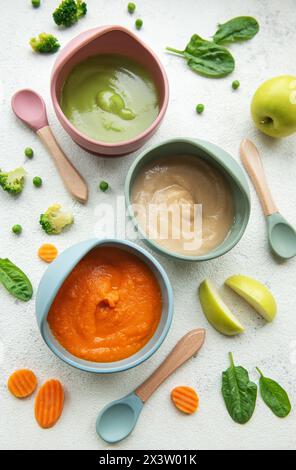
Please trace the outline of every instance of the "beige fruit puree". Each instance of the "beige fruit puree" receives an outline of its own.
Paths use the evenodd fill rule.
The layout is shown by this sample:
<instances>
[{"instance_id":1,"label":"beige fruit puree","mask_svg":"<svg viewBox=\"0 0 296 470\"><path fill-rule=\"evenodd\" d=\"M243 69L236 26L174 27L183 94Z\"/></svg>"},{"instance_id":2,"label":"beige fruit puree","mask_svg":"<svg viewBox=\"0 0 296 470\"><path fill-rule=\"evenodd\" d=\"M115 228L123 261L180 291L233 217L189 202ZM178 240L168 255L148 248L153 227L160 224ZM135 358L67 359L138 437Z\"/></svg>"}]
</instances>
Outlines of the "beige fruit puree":
<instances>
[{"instance_id":1,"label":"beige fruit puree","mask_svg":"<svg viewBox=\"0 0 296 470\"><path fill-rule=\"evenodd\" d=\"M201 255L207 253L222 243L227 236L234 221L234 204L230 184L222 172L202 159L191 155L179 155L166 158L150 164L142 169L137 176L132 188L132 201L134 213L139 224L148 237L167 250L187 256Z\"/></svg>"}]
</instances>

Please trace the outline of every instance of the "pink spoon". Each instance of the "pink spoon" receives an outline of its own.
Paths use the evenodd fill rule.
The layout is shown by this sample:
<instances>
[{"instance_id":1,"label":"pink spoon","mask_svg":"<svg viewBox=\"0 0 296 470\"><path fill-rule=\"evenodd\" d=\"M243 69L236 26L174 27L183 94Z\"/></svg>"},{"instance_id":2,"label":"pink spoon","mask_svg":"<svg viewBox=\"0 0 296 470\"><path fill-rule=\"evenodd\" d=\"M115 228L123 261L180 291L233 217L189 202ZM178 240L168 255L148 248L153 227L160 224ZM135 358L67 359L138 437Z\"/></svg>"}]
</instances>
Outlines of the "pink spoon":
<instances>
[{"instance_id":1,"label":"pink spoon","mask_svg":"<svg viewBox=\"0 0 296 470\"><path fill-rule=\"evenodd\" d=\"M23 89L14 94L11 102L12 108L17 117L29 126L33 130L34 130L45 145L54 159L57 168L61 176L66 187L73 197L83 203L87 202L88 198L88 188L86 182L63 152L55 138L49 125L47 117L46 108L44 101L40 95L32 90L28 89Z\"/></svg>"}]
</instances>

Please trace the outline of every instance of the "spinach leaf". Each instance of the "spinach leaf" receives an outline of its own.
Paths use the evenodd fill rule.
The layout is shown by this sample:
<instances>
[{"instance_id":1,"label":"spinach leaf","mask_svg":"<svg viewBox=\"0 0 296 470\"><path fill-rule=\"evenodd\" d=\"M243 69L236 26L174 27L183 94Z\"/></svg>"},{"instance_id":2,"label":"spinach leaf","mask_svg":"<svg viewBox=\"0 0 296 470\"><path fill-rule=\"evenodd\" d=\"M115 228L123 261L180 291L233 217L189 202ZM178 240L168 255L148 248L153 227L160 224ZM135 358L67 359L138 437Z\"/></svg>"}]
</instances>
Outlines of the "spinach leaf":
<instances>
[{"instance_id":1,"label":"spinach leaf","mask_svg":"<svg viewBox=\"0 0 296 470\"><path fill-rule=\"evenodd\" d=\"M169 47L165 48L170 52L180 55L185 58L189 67L194 71L203 76L213 78L218 78L223 77L229 74L234 70L235 64L234 58L227 49L213 42L205 40L196 34L191 37L191 39L184 51L183 51Z\"/></svg>"},{"instance_id":2,"label":"spinach leaf","mask_svg":"<svg viewBox=\"0 0 296 470\"><path fill-rule=\"evenodd\" d=\"M234 421L240 424L244 424L252 417L255 407L257 395L257 385L249 380L249 376L247 370L240 366L235 366L233 359L232 353L229 352L231 364L229 368L222 373L222 392L226 407L230 415Z\"/></svg>"},{"instance_id":3,"label":"spinach leaf","mask_svg":"<svg viewBox=\"0 0 296 470\"><path fill-rule=\"evenodd\" d=\"M287 416L291 410L291 404L288 395L284 389L275 381L269 378L265 377L258 367L256 368L260 375L260 379L259 383L261 396L263 400L275 415L282 418Z\"/></svg>"},{"instance_id":4,"label":"spinach leaf","mask_svg":"<svg viewBox=\"0 0 296 470\"><path fill-rule=\"evenodd\" d=\"M33 292L32 284L28 278L21 269L20 269L8 259L0 259L0 281L7 290L15 297L23 301L28 301L32 298Z\"/></svg>"},{"instance_id":5,"label":"spinach leaf","mask_svg":"<svg viewBox=\"0 0 296 470\"><path fill-rule=\"evenodd\" d=\"M214 42L218 44L226 44L241 41L249 40L257 34L259 30L259 25L256 19L252 17L244 16L234 18L223 24L218 24L218 29L213 38Z\"/></svg>"}]
</instances>

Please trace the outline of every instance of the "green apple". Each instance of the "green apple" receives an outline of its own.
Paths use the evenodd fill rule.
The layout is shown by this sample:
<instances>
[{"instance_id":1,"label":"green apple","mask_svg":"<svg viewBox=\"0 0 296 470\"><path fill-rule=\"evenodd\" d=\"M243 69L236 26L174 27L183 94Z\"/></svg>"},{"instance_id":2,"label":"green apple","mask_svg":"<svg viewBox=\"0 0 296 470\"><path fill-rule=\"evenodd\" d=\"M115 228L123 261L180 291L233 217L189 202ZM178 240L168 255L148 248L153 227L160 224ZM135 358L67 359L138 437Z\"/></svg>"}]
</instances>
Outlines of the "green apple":
<instances>
[{"instance_id":1,"label":"green apple","mask_svg":"<svg viewBox=\"0 0 296 470\"><path fill-rule=\"evenodd\" d=\"M278 138L288 136L296 132L296 76L282 75L266 81L258 88L253 97L251 104L251 113L256 127L269 136Z\"/></svg>"},{"instance_id":2,"label":"green apple","mask_svg":"<svg viewBox=\"0 0 296 470\"><path fill-rule=\"evenodd\" d=\"M228 286L247 301L267 322L271 322L275 318L277 310L276 302L271 292L265 285L258 281L250 277L241 275L235 275L228 278L224 283Z\"/></svg>"},{"instance_id":3,"label":"green apple","mask_svg":"<svg viewBox=\"0 0 296 470\"><path fill-rule=\"evenodd\" d=\"M210 281L206 279L200 284L199 291L199 296L201 305L204 313L207 319L212 325L214 328L223 334L228 336L232 336L243 332L244 328L238 320L225 303L217 291L215 287Z\"/></svg>"}]
</instances>

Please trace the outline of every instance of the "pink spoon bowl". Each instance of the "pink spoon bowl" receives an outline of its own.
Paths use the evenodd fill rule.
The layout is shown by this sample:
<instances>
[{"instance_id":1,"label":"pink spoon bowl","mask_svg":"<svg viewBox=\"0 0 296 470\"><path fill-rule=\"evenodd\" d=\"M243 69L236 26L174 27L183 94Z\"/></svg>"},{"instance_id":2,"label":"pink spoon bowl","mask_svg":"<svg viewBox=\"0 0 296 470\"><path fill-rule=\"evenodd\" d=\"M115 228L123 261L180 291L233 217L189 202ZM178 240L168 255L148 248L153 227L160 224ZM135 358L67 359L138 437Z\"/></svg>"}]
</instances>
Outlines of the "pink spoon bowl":
<instances>
[{"instance_id":1,"label":"pink spoon bowl","mask_svg":"<svg viewBox=\"0 0 296 470\"><path fill-rule=\"evenodd\" d=\"M64 129L77 144L85 150L96 155L104 157L113 156L121 156L133 152L139 148L152 136L159 126L165 114L167 108L169 96L169 88L167 76L163 66L152 50L140 40L137 36L127 29L121 26L103 26L83 32L68 43L60 53L54 66L51 78L51 95L54 109L59 120ZM132 139L115 143L109 143L92 139L79 131L74 127L64 114L60 106L60 101L62 89L64 83L71 70L79 63L92 56L100 54L117 54L129 57L143 66L150 72L155 82L159 95L159 114L150 126L143 132Z\"/></svg>"}]
</instances>

